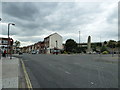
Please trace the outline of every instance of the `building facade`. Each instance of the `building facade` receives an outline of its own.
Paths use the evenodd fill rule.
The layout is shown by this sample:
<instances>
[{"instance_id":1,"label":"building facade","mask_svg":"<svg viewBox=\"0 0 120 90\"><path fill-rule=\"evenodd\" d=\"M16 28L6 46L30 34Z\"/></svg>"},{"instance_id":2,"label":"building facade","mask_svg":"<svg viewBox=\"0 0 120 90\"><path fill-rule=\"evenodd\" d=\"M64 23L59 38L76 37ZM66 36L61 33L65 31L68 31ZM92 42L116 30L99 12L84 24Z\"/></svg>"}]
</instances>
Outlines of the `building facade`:
<instances>
[{"instance_id":1,"label":"building facade","mask_svg":"<svg viewBox=\"0 0 120 90\"><path fill-rule=\"evenodd\" d=\"M9 38L2 38L1 36L0 41L0 50L4 51L5 50L8 52L6 53L10 53L10 50L12 50L12 46L14 41L13 40L12 38L7 39Z\"/></svg>"},{"instance_id":2,"label":"building facade","mask_svg":"<svg viewBox=\"0 0 120 90\"><path fill-rule=\"evenodd\" d=\"M62 36L57 33L55 33L48 36L49 37L44 38L44 41L46 53L51 54L49 53L59 52L61 52L59 51L63 49L62 41L63 43Z\"/></svg>"},{"instance_id":3,"label":"building facade","mask_svg":"<svg viewBox=\"0 0 120 90\"><path fill-rule=\"evenodd\" d=\"M59 51L64 49L62 42L63 42L62 37L62 36L57 33L54 33L44 38L44 41L40 41L32 45L27 46L22 48L22 52L27 53L31 53L31 51L36 51L37 54L48 54L56 52L60 52L59 53L61 52Z\"/></svg>"}]
</instances>

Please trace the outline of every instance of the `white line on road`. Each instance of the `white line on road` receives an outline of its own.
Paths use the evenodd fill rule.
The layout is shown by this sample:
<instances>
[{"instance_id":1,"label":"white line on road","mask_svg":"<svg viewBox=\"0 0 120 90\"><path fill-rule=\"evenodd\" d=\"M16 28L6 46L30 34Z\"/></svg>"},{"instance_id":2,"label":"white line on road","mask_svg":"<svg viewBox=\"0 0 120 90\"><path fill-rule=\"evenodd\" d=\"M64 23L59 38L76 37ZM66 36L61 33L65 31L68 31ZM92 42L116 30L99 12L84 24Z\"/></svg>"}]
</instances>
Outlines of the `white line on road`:
<instances>
[{"instance_id":1,"label":"white line on road","mask_svg":"<svg viewBox=\"0 0 120 90\"><path fill-rule=\"evenodd\" d=\"M65 72L65 73L70 74L72 74L70 72L66 71Z\"/></svg>"}]
</instances>

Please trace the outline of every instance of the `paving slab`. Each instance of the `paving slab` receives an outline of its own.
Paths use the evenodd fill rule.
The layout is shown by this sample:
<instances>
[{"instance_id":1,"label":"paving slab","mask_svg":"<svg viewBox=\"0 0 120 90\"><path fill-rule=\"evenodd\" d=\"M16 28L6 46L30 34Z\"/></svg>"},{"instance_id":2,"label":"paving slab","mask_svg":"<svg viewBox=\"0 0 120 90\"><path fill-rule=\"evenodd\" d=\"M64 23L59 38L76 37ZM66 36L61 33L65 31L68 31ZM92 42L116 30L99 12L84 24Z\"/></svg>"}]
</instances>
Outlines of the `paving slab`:
<instances>
[{"instance_id":1,"label":"paving slab","mask_svg":"<svg viewBox=\"0 0 120 90\"><path fill-rule=\"evenodd\" d=\"M18 88L19 84L19 59L17 58L13 58L11 59L7 57L6 58L2 58L1 62L2 64L2 77L1 75L2 79L1 81L2 81L2 88ZM0 84L1 86L1 83Z\"/></svg>"}]
</instances>

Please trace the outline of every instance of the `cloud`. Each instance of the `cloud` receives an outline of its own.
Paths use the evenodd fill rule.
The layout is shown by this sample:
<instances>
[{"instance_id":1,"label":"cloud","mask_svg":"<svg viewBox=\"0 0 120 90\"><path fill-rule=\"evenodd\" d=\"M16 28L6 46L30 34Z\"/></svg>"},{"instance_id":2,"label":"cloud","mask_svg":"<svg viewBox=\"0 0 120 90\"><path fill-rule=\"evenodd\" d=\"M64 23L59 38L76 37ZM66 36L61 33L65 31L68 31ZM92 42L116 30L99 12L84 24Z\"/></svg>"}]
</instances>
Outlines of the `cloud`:
<instances>
[{"instance_id":1,"label":"cloud","mask_svg":"<svg viewBox=\"0 0 120 90\"><path fill-rule=\"evenodd\" d=\"M2 9L3 13L5 13L11 16L11 17L15 17L20 19L25 20L33 21L38 11L34 4L27 2L28 3L23 2L25 3L20 2L22 3L15 3L17 2L13 3L15 2L10 3L12 2L8 3L4 2L2 4L3 8Z\"/></svg>"},{"instance_id":2,"label":"cloud","mask_svg":"<svg viewBox=\"0 0 120 90\"><path fill-rule=\"evenodd\" d=\"M94 42L99 41L100 35L104 38L103 41L113 39L117 40L118 27L117 26L118 18L117 13L118 15L117 7L117 3L109 2L106 3L102 2L86 2L88 3L82 2L76 2L78 3L72 2L41 2L37 3L21 2L6 2L2 4L2 8L3 22L12 22L16 24L16 26L15 27L11 27L11 31L10 32L13 37L21 41L24 47L25 41L27 46L29 42L30 43L33 43L38 41L42 41L44 37L45 37L55 32L59 33L62 37L63 35L63 41L65 42L67 39L72 38L77 42L78 42L79 35L78 31L81 31L81 42L87 42L87 39L89 35L92 37L92 41ZM7 35L7 25L5 26L4 24L3 29L3 35Z\"/></svg>"}]
</instances>

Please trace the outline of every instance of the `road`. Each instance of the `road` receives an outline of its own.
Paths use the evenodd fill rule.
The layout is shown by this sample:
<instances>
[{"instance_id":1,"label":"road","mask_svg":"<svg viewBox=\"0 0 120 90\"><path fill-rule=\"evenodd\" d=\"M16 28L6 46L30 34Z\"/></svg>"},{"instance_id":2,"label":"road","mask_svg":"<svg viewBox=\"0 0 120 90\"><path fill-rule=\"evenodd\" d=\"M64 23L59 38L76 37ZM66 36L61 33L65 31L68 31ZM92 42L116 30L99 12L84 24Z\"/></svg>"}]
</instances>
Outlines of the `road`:
<instances>
[{"instance_id":1,"label":"road","mask_svg":"<svg viewBox=\"0 0 120 90\"><path fill-rule=\"evenodd\" d=\"M102 57L101 57L98 55L47 55L33 54L35 55L29 54L24 54L20 57L22 58L24 62L28 73L33 86L33 88L118 88L118 64L117 60L118 60L116 56L114 57L112 57L108 55L102 55Z\"/></svg>"}]
</instances>

